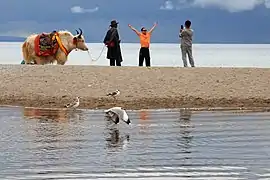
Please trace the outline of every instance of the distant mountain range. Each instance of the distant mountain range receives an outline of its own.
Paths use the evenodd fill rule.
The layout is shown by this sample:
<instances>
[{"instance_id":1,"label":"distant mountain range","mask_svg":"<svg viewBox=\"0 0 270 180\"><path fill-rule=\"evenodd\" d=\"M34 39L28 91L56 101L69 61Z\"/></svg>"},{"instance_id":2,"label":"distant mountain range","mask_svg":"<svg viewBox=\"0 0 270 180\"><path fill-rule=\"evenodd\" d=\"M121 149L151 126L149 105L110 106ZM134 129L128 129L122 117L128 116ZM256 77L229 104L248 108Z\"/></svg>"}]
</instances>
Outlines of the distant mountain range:
<instances>
[{"instance_id":1,"label":"distant mountain range","mask_svg":"<svg viewBox=\"0 0 270 180\"><path fill-rule=\"evenodd\" d=\"M10 36L0 36L0 42L22 42L27 38L22 37Z\"/></svg>"}]
</instances>

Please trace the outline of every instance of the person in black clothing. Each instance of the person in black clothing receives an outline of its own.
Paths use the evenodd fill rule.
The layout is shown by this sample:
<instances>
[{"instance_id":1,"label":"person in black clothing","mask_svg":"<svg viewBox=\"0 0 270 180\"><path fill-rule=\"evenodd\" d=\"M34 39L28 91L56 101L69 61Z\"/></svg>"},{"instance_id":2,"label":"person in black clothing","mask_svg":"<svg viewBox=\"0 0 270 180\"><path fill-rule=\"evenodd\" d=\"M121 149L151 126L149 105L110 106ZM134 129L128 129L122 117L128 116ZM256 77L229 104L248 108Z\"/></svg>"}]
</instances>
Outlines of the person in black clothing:
<instances>
[{"instance_id":1,"label":"person in black clothing","mask_svg":"<svg viewBox=\"0 0 270 180\"><path fill-rule=\"evenodd\" d=\"M117 26L118 28L118 23L116 20L112 20L110 25L110 29L107 32L103 42L107 47L107 59L111 60L110 61L110 66L121 66L121 62L123 61L121 52L119 35L118 33Z\"/></svg>"}]
</instances>

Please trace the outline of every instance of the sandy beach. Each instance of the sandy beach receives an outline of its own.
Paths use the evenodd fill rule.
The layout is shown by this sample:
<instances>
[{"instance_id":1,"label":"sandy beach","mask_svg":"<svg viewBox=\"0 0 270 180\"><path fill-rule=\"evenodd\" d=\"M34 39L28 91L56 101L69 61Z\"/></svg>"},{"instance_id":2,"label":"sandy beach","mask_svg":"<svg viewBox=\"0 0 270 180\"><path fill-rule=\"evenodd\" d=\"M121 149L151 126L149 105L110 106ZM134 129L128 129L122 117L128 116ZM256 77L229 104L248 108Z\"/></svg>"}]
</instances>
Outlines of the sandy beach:
<instances>
[{"instance_id":1,"label":"sandy beach","mask_svg":"<svg viewBox=\"0 0 270 180\"><path fill-rule=\"evenodd\" d=\"M29 107L43 107L62 108L67 103L73 100L77 96L81 96L81 101L80 108L96 108L100 109L107 108L114 106L120 106L129 109L182 108L229 107L269 107L270 103L270 69L262 68L169 68L154 67L152 68L140 67L111 67L89 66L58 66L48 65L44 66L18 65L0 65L1 74L0 81L0 105L15 105ZM106 94L117 89L121 91L120 96L115 100L111 97L107 97Z\"/></svg>"}]
</instances>

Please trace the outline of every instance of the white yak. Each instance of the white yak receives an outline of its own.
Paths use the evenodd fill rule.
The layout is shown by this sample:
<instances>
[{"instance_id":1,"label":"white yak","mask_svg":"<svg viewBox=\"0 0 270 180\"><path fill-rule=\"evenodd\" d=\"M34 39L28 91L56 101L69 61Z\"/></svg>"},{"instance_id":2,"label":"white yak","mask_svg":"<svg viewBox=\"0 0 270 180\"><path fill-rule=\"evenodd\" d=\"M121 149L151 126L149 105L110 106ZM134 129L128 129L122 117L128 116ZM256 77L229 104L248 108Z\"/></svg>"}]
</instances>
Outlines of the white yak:
<instances>
[{"instance_id":1,"label":"white yak","mask_svg":"<svg viewBox=\"0 0 270 180\"><path fill-rule=\"evenodd\" d=\"M63 65L67 62L68 56L71 51L75 49L79 49L83 51L88 51L88 48L86 44L84 39L82 29L79 33L76 29L77 34L75 35L68 31L54 31L50 33L34 34L30 35L25 41L22 46L22 51L25 64L31 64L33 61L35 65L36 64L41 65L54 63L56 61L58 65Z\"/></svg>"}]
</instances>

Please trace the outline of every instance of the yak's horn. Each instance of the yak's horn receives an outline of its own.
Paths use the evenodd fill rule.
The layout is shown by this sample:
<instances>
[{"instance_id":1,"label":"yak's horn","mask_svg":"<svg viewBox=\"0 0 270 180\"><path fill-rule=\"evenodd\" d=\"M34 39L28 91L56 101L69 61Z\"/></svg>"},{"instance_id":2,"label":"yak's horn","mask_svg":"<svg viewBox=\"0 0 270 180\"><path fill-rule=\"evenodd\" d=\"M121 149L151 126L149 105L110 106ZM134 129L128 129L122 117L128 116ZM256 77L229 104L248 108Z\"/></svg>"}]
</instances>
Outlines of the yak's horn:
<instances>
[{"instance_id":1,"label":"yak's horn","mask_svg":"<svg viewBox=\"0 0 270 180\"><path fill-rule=\"evenodd\" d=\"M79 37L82 35L83 31L79 28L80 32Z\"/></svg>"}]
</instances>

